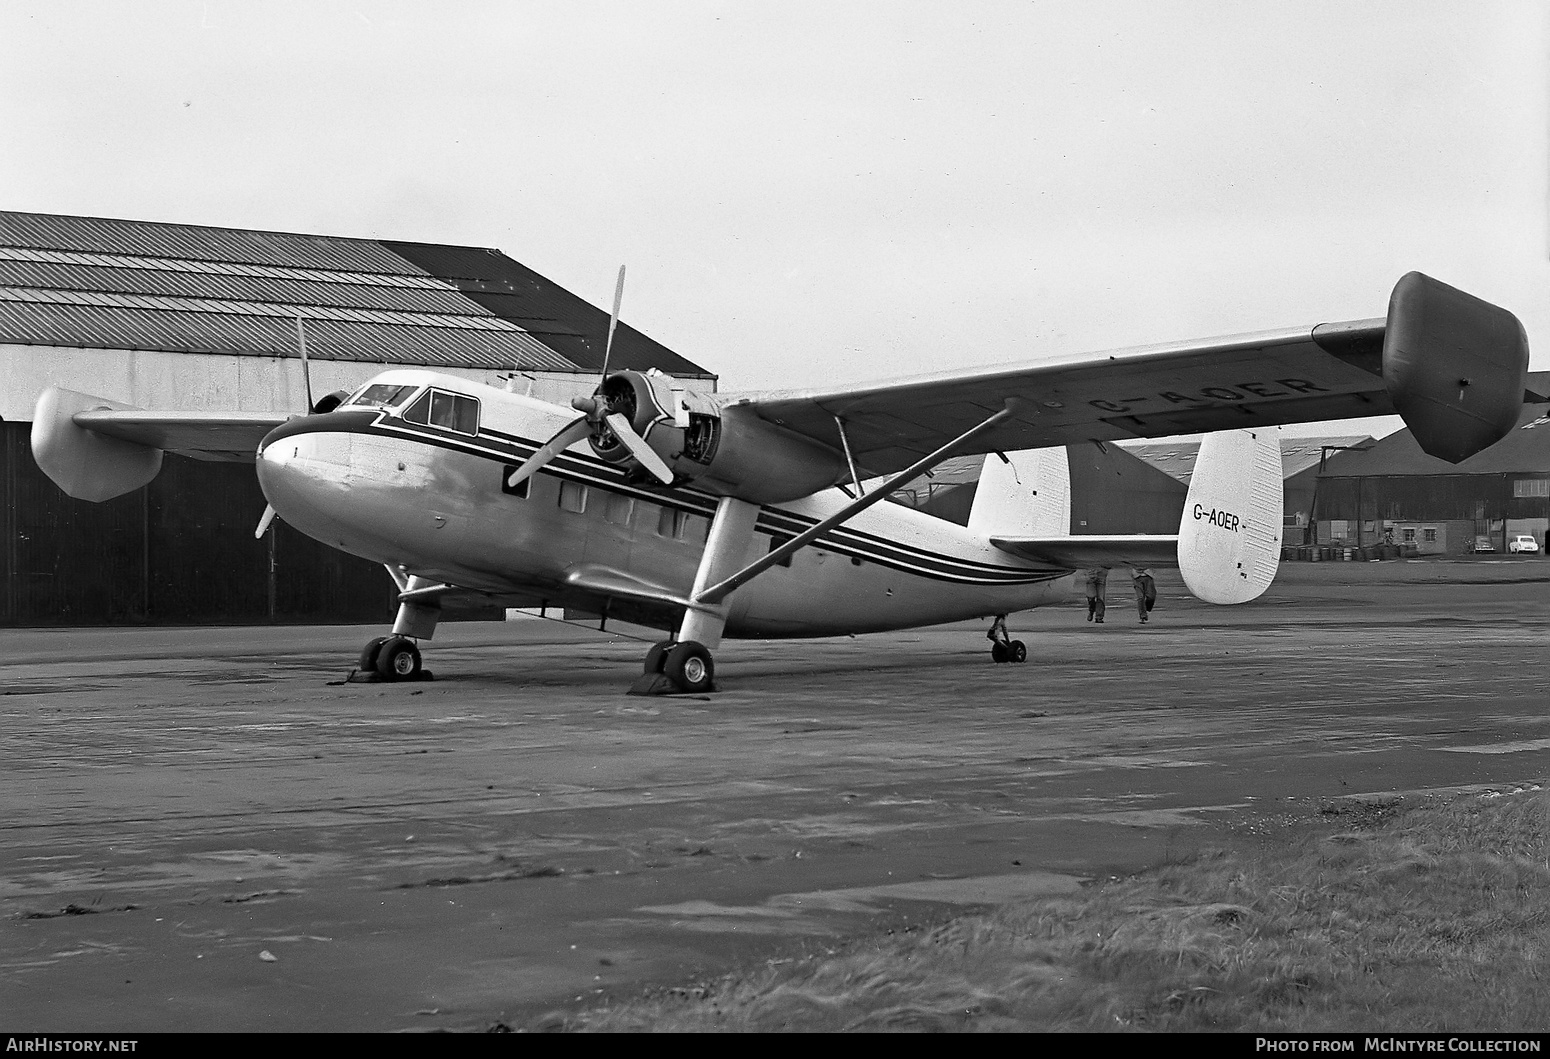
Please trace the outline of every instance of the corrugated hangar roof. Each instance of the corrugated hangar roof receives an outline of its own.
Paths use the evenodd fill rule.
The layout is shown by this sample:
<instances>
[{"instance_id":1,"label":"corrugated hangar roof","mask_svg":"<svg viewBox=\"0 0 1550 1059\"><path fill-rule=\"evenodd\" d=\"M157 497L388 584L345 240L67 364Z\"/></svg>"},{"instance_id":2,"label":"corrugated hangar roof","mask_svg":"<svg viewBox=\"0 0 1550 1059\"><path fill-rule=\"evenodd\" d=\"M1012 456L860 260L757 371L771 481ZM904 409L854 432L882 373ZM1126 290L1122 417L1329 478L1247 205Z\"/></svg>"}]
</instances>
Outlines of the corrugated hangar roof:
<instances>
[{"instance_id":1,"label":"corrugated hangar roof","mask_svg":"<svg viewBox=\"0 0 1550 1059\"><path fill-rule=\"evenodd\" d=\"M1321 478L1338 477L1424 476L1519 473L1550 477L1550 408L1544 405L1526 405L1514 430L1496 444L1456 465L1424 453L1408 430L1403 430L1379 440L1368 450L1331 454Z\"/></svg>"},{"instance_id":2,"label":"corrugated hangar roof","mask_svg":"<svg viewBox=\"0 0 1550 1059\"><path fill-rule=\"evenodd\" d=\"M303 319L309 355L321 359L465 368L594 371L600 369L609 315L494 249L0 211L0 342L263 356L297 356L296 318ZM681 378L712 379L716 376L621 322L614 338L613 367L657 368Z\"/></svg>"}]
</instances>

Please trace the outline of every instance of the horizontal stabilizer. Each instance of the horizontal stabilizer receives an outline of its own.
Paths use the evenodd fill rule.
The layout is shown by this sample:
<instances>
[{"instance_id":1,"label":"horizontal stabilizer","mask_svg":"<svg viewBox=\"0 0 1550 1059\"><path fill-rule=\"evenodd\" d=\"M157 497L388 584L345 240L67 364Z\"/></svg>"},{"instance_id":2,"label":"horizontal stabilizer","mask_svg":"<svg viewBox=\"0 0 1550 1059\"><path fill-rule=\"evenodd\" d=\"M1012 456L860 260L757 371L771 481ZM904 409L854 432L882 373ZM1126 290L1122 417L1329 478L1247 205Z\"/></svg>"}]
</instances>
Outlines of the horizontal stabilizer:
<instances>
[{"instance_id":1,"label":"horizontal stabilizer","mask_svg":"<svg viewBox=\"0 0 1550 1059\"><path fill-rule=\"evenodd\" d=\"M270 412L232 412L213 413L173 411L151 411L128 408L102 408L105 402L97 401L98 407L78 413L73 417L76 425L101 435L198 459L254 463L258 446L266 435L292 417Z\"/></svg>"},{"instance_id":2,"label":"horizontal stabilizer","mask_svg":"<svg viewBox=\"0 0 1550 1059\"><path fill-rule=\"evenodd\" d=\"M1025 559L1064 569L1080 569L1126 565L1142 567L1160 567L1177 565L1178 537L1169 535L1069 535L1032 538L1014 538L992 537L991 542L995 547Z\"/></svg>"}]
</instances>

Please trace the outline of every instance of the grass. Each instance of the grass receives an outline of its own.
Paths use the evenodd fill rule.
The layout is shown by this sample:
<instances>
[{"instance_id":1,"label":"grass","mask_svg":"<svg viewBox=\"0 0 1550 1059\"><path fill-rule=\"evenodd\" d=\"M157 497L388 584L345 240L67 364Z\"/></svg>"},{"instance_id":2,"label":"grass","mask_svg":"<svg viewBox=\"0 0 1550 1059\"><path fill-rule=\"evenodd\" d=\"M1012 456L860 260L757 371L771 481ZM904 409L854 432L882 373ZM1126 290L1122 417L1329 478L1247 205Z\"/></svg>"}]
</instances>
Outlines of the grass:
<instances>
[{"instance_id":1,"label":"grass","mask_svg":"<svg viewBox=\"0 0 1550 1059\"><path fill-rule=\"evenodd\" d=\"M1031 901L954 919L926 932L858 939L841 951L540 1021L548 1027L577 1030L760 1031L916 1030L1395 1031L1544 1031L1550 1022L1550 793L1535 788L1511 794L1457 796L1409 806L1327 805L1317 822L1293 829L1271 848L1216 851L1128 878L1097 884L1077 896Z\"/></svg>"}]
</instances>

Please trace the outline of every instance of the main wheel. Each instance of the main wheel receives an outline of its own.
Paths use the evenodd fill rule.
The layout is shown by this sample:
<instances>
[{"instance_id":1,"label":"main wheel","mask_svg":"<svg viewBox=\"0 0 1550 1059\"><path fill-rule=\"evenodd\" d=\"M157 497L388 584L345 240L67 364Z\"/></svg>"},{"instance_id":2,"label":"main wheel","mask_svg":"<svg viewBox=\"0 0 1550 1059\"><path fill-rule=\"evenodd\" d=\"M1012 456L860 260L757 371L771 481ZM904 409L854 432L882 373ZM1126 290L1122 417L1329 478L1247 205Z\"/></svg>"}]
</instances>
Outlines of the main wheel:
<instances>
[{"instance_id":1,"label":"main wheel","mask_svg":"<svg viewBox=\"0 0 1550 1059\"><path fill-rule=\"evenodd\" d=\"M684 692L707 692L713 689L714 668L710 652L700 643L691 641L673 645L666 653L662 672Z\"/></svg>"},{"instance_id":2,"label":"main wheel","mask_svg":"<svg viewBox=\"0 0 1550 1059\"><path fill-rule=\"evenodd\" d=\"M994 641L991 650L992 657L994 662L999 664L1008 661L1008 645L999 641Z\"/></svg>"},{"instance_id":3,"label":"main wheel","mask_svg":"<svg viewBox=\"0 0 1550 1059\"><path fill-rule=\"evenodd\" d=\"M1007 646L1007 653L1008 661L1015 663L1025 663L1027 655L1026 646L1021 640L1013 640Z\"/></svg>"},{"instance_id":4,"label":"main wheel","mask_svg":"<svg viewBox=\"0 0 1550 1059\"><path fill-rule=\"evenodd\" d=\"M643 665L644 673L648 675L662 673L666 657L670 649L675 644L670 639L653 644L646 654Z\"/></svg>"},{"instance_id":5,"label":"main wheel","mask_svg":"<svg viewBox=\"0 0 1550 1059\"><path fill-rule=\"evenodd\" d=\"M363 649L359 658L358 669L365 672L371 672L376 670L377 661L381 647L391 638L385 636L375 638L368 642Z\"/></svg>"},{"instance_id":6,"label":"main wheel","mask_svg":"<svg viewBox=\"0 0 1550 1059\"><path fill-rule=\"evenodd\" d=\"M421 669L421 655L414 642L404 637L395 636L389 638L381 645L376 662L377 672L387 680L396 681L413 679L419 676Z\"/></svg>"}]
</instances>

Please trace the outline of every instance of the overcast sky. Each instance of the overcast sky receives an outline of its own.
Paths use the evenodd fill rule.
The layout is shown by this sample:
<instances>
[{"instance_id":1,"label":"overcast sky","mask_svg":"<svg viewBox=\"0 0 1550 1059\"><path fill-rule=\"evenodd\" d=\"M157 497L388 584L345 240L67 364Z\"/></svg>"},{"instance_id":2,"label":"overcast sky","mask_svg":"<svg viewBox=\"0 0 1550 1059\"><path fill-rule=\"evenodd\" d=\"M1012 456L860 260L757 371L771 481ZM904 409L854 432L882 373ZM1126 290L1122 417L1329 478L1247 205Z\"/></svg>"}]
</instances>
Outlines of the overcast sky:
<instances>
[{"instance_id":1,"label":"overcast sky","mask_svg":"<svg viewBox=\"0 0 1550 1059\"><path fill-rule=\"evenodd\" d=\"M624 318L722 377L723 390L837 383L1167 340L1383 315L1393 281L1414 268L1512 309L1527 325L1536 369L1550 369L1550 225L1547 221L1547 13L1535 0L1340 2L731 2L91 2L6 0L0 7L0 208L496 247L597 304L608 305L618 264L629 264Z\"/></svg>"}]
</instances>

